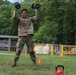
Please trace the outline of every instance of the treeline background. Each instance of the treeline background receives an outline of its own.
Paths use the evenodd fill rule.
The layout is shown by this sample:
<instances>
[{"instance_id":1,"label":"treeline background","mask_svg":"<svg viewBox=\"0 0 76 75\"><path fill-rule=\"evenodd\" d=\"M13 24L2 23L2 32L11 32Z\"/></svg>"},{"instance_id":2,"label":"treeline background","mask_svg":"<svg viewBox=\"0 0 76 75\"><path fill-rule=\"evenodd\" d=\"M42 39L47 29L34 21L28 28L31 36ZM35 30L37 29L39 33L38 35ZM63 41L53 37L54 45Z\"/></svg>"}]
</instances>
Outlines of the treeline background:
<instances>
[{"instance_id":1,"label":"treeline background","mask_svg":"<svg viewBox=\"0 0 76 75\"><path fill-rule=\"evenodd\" d=\"M31 8L31 5L34 3L40 3L41 7L40 8L40 16L39 21L38 19L35 23L34 21L34 27L35 33L33 38L37 40L35 41L41 43L45 41L50 41L48 42L54 41L58 44L72 44L70 45L74 44L73 45L75 44L76 46L76 0L23 0L25 1L21 1L21 5L21 9L20 9L18 11L18 15L21 16L21 10L22 9L24 8L28 9L29 12L29 16L34 16L35 12L34 14L34 9ZM14 24L12 17L14 9L14 3L10 3L8 0L3 1L5 0L0 0L0 35L16 35L18 34L17 30L17 26L18 25Z\"/></svg>"}]
</instances>

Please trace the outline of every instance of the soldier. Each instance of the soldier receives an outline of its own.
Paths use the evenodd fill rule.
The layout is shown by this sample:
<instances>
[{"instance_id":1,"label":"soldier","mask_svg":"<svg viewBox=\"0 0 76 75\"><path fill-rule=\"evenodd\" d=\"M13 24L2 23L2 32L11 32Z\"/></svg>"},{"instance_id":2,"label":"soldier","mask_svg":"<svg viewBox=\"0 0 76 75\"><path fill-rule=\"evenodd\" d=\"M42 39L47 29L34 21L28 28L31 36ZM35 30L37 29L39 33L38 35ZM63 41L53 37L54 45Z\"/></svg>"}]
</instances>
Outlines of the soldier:
<instances>
[{"instance_id":1,"label":"soldier","mask_svg":"<svg viewBox=\"0 0 76 75\"><path fill-rule=\"evenodd\" d=\"M19 35L18 41L16 47L16 54L14 58L14 62L12 66L13 67L15 67L19 58L20 55L23 47L25 44L26 43L27 48L28 52L30 55L30 57L33 62L33 64L36 64L36 58L34 50L33 51L34 45L32 37L34 34L34 30L32 21L35 20L37 20L39 16L39 8L36 8L35 11L35 16L31 17L28 17L28 10L26 9L22 9L21 13L22 15L22 17L18 17L17 14L17 10L19 10L15 8L13 16L14 21L18 24L18 37Z\"/></svg>"}]
</instances>

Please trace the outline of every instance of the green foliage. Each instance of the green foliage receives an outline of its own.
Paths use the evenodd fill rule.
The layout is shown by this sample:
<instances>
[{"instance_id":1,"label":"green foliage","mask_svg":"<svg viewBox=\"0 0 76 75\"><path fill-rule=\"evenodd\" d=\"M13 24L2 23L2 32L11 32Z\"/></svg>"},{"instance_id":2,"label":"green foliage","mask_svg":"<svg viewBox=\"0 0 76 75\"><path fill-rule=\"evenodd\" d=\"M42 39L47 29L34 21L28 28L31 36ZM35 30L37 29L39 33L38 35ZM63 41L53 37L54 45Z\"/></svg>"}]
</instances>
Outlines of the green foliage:
<instances>
[{"instance_id":1,"label":"green foliage","mask_svg":"<svg viewBox=\"0 0 76 75\"><path fill-rule=\"evenodd\" d=\"M48 35L48 37L47 38L45 37L45 39L49 40L49 37L50 39L54 39L54 37L56 38L55 40L57 40L58 41L58 43L62 43L62 44L65 44L66 41L68 41L69 42L70 41L70 43L69 44L75 44L75 41L76 41L75 35L76 36L76 33L75 32L76 32L76 28L75 27L76 25L75 24L76 24L76 22L75 22L75 14L76 14L75 12L76 11L75 8L76 7L76 1L73 2L73 1L68 1L68 2L64 0L46 0L46 1L36 0L37 2L41 3L42 6L41 6L41 17L40 18L42 18L40 24L41 24L41 26L42 26L41 29L39 28L38 32L35 33L35 38L37 38L38 39L39 36L36 36L40 34L40 37L42 35L42 37L41 38L39 38L39 41L41 39L41 41L44 41L44 35ZM42 29L42 27L44 27L47 26L49 20L49 24L50 26L48 27L48 29L46 28L46 32L44 31L44 29ZM51 22L53 21L55 23L53 23L53 29L52 28ZM53 33L51 33L51 31L50 31L51 29L51 28ZM45 34L43 35L43 31L45 32ZM53 37L50 37L50 35L53 36ZM48 35L49 33L50 32L50 35ZM42 26L42 25L45 25L45 26ZM56 24L57 26L55 26ZM56 29L57 31L55 31ZM55 36L53 36L54 34ZM48 3L46 4L46 3ZM46 33L46 32L48 32ZM41 29L42 29L42 30ZM42 39L41 38L42 38ZM69 40L69 41L68 40Z\"/></svg>"},{"instance_id":2,"label":"green foliage","mask_svg":"<svg viewBox=\"0 0 76 75\"><path fill-rule=\"evenodd\" d=\"M37 33L35 33L34 38L37 38L35 39L39 41L38 42L42 42L46 39L51 40L51 39L56 41L57 38L56 37L57 32L58 32L57 28L58 26L55 22L51 21L49 25L49 22L47 22L41 26L40 25L39 29ZM50 27L51 27L51 28L50 29ZM52 34L54 35L51 35ZM39 39L40 39L41 40L39 40Z\"/></svg>"},{"instance_id":3,"label":"green foliage","mask_svg":"<svg viewBox=\"0 0 76 75\"><path fill-rule=\"evenodd\" d=\"M10 16L11 18L11 11L10 13L11 8L12 8L10 3L7 1L5 2L4 0L3 3L1 1L2 5L0 5L0 12L1 10L0 17L0 26L1 30L0 28L0 34L3 35L11 35L12 34L11 30L12 32L12 26Z\"/></svg>"}]
</instances>

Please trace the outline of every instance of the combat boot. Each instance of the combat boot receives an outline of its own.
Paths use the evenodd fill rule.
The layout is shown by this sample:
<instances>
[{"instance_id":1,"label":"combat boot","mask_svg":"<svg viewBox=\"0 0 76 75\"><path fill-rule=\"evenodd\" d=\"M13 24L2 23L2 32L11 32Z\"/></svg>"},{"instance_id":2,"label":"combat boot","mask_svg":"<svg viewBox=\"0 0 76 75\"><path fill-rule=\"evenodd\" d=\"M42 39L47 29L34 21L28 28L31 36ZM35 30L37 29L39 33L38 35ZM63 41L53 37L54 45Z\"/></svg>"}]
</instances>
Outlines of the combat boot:
<instances>
[{"instance_id":1,"label":"combat boot","mask_svg":"<svg viewBox=\"0 0 76 75\"><path fill-rule=\"evenodd\" d=\"M14 61L13 65L11 66L14 67L15 67L17 62L18 61Z\"/></svg>"}]
</instances>

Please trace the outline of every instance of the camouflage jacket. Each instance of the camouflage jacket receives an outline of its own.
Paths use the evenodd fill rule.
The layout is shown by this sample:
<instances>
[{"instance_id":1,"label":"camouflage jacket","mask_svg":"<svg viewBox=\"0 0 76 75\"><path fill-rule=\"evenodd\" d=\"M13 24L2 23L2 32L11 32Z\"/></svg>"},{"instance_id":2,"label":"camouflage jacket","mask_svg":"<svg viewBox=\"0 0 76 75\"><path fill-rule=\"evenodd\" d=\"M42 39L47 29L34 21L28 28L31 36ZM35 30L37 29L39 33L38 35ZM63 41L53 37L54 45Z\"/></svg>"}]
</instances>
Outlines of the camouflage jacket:
<instances>
[{"instance_id":1,"label":"camouflage jacket","mask_svg":"<svg viewBox=\"0 0 76 75\"><path fill-rule=\"evenodd\" d=\"M35 16L31 17L21 18L23 17L18 17L17 14L17 10L14 10L13 16L13 20L14 18L15 22L18 22L18 36L29 36L27 35L32 34L33 36L34 32L34 29L32 21L35 20L37 20L39 16L39 10L37 9L35 9Z\"/></svg>"}]
</instances>

